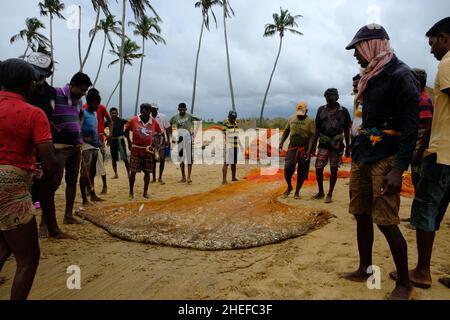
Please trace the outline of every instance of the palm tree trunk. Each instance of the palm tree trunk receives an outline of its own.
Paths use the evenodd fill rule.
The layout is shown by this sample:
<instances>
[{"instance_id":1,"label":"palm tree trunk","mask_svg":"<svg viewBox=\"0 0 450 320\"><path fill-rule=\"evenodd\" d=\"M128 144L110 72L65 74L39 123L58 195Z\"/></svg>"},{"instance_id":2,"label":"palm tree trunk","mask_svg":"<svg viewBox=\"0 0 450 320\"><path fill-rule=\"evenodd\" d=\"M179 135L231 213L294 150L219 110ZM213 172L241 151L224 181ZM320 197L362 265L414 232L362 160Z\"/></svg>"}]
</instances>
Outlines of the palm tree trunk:
<instances>
[{"instance_id":1,"label":"palm tree trunk","mask_svg":"<svg viewBox=\"0 0 450 320\"><path fill-rule=\"evenodd\" d=\"M99 66L94 83L94 88L98 80L102 65L107 41L107 36L105 32L105 35L104 42L102 50L100 63Z\"/></svg>"},{"instance_id":2,"label":"palm tree trunk","mask_svg":"<svg viewBox=\"0 0 450 320\"><path fill-rule=\"evenodd\" d=\"M23 56L23 60L26 60L26 55L30 47L30 45L28 44L25 51Z\"/></svg>"},{"instance_id":3,"label":"palm tree trunk","mask_svg":"<svg viewBox=\"0 0 450 320\"><path fill-rule=\"evenodd\" d=\"M81 67L83 70L86 63L92 47L94 40L96 36L98 23L99 23L101 9L100 6L98 6L96 19L95 23L94 32L91 38L86 54L82 62L82 67Z\"/></svg>"},{"instance_id":4,"label":"palm tree trunk","mask_svg":"<svg viewBox=\"0 0 450 320\"><path fill-rule=\"evenodd\" d=\"M120 69L121 71L124 67L124 53L125 33L125 29L126 9L126 0L123 0L122 22L121 46L120 53ZM123 72L120 72L120 77L119 81L120 85L119 94L119 116L122 117L123 115L123 104L122 106L123 100L122 102L123 96Z\"/></svg>"},{"instance_id":5,"label":"palm tree trunk","mask_svg":"<svg viewBox=\"0 0 450 320\"><path fill-rule=\"evenodd\" d=\"M117 83L117 84L114 89L109 98L106 105L107 109L109 106L109 104L113 96L120 84L120 79ZM124 70L124 69L123 67L121 74L123 74Z\"/></svg>"},{"instance_id":6,"label":"palm tree trunk","mask_svg":"<svg viewBox=\"0 0 450 320\"><path fill-rule=\"evenodd\" d=\"M143 67L144 58L145 54L145 39L146 38L142 37L142 56L141 60L139 76L138 81L137 94L135 107L135 111L133 115L137 115L138 106L140 93L141 79Z\"/></svg>"},{"instance_id":7,"label":"palm tree trunk","mask_svg":"<svg viewBox=\"0 0 450 320\"><path fill-rule=\"evenodd\" d=\"M79 59L80 67L80 71L83 71L82 61L81 46L81 27L82 19L81 14L82 16L81 10L81 6L79 6L79 17L78 34L78 49Z\"/></svg>"},{"instance_id":8,"label":"palm tree trunk","mask_svg":"<svg viewBox=\"0 0 450 320\"><path fill-rule=\"evenodd\" d=\"M53 17L50 13L50 40L51 54L51 58L53 62L54 60L54 56L53 39ZM53 86L54 82L54 72L51 77L51 86Z\"/></svg>"},{"instance_id":9,"label":"palm tree trunk","mask_svg":"<svg viewBox=\"0 0 450 320\"><path fill-rule=\"evenodd\" d=\"M230 90L232 105L233 112L234 111L236 111L236 107L235 102L234 93L232 81L231 68L229 52L226 23L227 7L227 1L225 0L223 2L224 15L223 13L224 27L225 42L226 48L227 62L228 74Z\"/></svg>"},{"instance_id":10,"label":"palm tree trunk","mask_svg":"<svg viewBox=\"0 0 450 320\"><path fill-rule=\"evenodd\" d=\"M263 117L264 110L268 94L271 84L277 65L280 55L282 47L282 43L283 37L280 36L280 41L279 48L275 63L271 74L267 88L265 92L265 93L261 109L261 112L259 122L259 126L261 126L262 125Z\"/></svg>"},{"instance_id":11,"label":"palm tree trunk","mask_svg":"<svg viewBox=\"0 0 450 320\"><path fill-rule=\"evenodd\" d=\"M198 69L199 58L201 47L203 34L204 30L205 19L203 16L202 23L201 31L200 35L198 47L196 59L194 76L193 89L192 99L191 110L191 114L195 113L194 112L195 101L196 93L196 88Z\"/></svg>"}]
</instances>

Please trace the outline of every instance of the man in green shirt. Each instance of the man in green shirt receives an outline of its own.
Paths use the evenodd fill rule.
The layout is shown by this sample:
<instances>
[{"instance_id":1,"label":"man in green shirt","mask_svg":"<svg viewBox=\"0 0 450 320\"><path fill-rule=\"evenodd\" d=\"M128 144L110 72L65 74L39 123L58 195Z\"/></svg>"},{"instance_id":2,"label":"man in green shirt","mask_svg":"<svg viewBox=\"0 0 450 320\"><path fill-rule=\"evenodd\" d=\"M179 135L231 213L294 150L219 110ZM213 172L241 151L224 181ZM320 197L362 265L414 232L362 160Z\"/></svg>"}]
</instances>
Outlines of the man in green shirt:
<instances>
[{"instance_id":1,"label":"man in green shirt","mask_svg":"<svg viewBox=\"0 0 450 320\"><path fill-rule=\"evenodd\" d=\"M295 195L295 199L300 199L299 194L301 188L305 180L308 176L310 163L310 156L313 146L315 134L315 122L307 116L307 111L308 111L306 102L300 102L296 108L296 115L293 115L288 121L280 143L279 149L282 150L284 144L288 137L291 138L285 160L285 167L284 171L285 177L288 187L283 196L285 199L289 196L293 189L291 181L296 169L296 165L298 165L297 174L297 183Z\"/></svg>"},{"instance_id":2,"label":"man in green shirt","mask_svg":"<svg viewBox=\"0 0 450 320\"><path fill-rule=\"evenodd\" d=\"M180 166L182 175L182 180L179 182L183 183L192 184L191 175L192 171L193 157L193 142L192 138L193 134L194 121L200 121L200 119L192 115L187 113L187 107L185 103L180 103L178 107L179 114L172 117L170 121L171 126L176 128L177 130L178 141L171 141L178 144L177 152L178 150L178 158L180 162ZM186 179L185 168L185 162L188 166L188 174Z\"/></svg>"}]
</instances>

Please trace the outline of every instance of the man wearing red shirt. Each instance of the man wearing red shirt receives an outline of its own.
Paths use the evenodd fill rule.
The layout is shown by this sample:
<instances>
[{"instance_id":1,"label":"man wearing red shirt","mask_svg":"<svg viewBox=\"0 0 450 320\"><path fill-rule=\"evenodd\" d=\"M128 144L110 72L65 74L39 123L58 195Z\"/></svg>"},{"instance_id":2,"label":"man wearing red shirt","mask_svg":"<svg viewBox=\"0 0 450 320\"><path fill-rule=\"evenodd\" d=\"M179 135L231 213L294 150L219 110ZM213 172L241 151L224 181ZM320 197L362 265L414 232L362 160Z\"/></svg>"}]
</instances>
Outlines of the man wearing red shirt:
<instances>
[{"instance_id":1,"label":"man wearing red shirt","mask_svg":"<svg viewBox=\"0 0 450 320\"><path fill-rule=\"evenodd\" d=\"M140 108L141 112L140 116L137 116L131 119L126 125L125 135L128 141L128 145L131 151L130 166L130 192L129 194L130 198L134 198L134 186L136 173L143 171L144 173L144 191L143 198L149 198L148 193L148 189L150 181L150 175L153 170L152 156L151 154L154 135L162 132L158 122L153 119L150 116L151 105L147 104L142 104ZM130 138L130 130L133 134L133 142Z\"/></svg>"},{"instance_id":2,"label":"man wearing red shirt","mask_svg":"<svg viewBox=\"0 0 450 320\"><path fill-rule=\"evenodd\" d=\"M0 271L8 258L14 253L17 267L11 293L11 299L26 300L31 289L39 262L40 254L37 226L30 191L33 172L36 168L35 155L35 149L43 163L44 175L51 175L53 170L56 166L49 123L43 111L27 103L26 97L31 96L35 88L35 83L40 80L40 75L31 65L20 59L10 59L0 64L0 81L5 91L0 91L0 235ZM5 278L0 277L0 284L5 283Z\"/></svg>"},{"instance_id":3,"label":"man wearing red shirt","mask_svg":"<svg viewBox=\"0 0 450 320\"><path fill-rule=\"evenodd\" d=\"M106 149L105 140L107 139L109 140L111 135L112 129L111 125L112 121L110 116L105 105L102 104L98 107L97 112L98 130L100 145L100 152L103 159L98 158L99 163L97 165L97 170L101 173L103 185L103 190L102 188L101 196L107 194L107 190L106 173L104 167L104 163L106 156ZM105 139L105 118L109 124L109 136ZM88 109L88 105L84 104L82 109Z\"/></svg>"}]
</instances>

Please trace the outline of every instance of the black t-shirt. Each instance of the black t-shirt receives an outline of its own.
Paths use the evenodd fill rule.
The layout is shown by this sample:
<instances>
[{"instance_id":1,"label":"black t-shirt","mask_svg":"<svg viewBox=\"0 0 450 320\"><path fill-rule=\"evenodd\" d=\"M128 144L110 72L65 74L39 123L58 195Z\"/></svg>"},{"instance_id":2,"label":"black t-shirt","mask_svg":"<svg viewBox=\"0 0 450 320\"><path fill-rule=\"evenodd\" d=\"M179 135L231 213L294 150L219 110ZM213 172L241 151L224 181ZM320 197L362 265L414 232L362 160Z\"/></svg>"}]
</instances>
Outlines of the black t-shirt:
<instances>
[{"instance_id":1,"label":"black t-shirt","mask_svg":"<svg viewBox=\"0 0 450 320\"><path fill-rule=\"evenodd\" d=\"M46 82L45 82L42 87L37 87L33 95L29 99L30 104L43 110L48 118L50 120L54 110L56 95L56 90L52 87Z\"/></svg>"},{"instance_id":2,"label":"black t-shirt","mask_svg":"<svg viewBox=\"0 0 450 320\"><path fill-rule=\"evenodd\" d=\"M316 120L316 128L319 133L332 138L344 132L344 129L351 127L351 118L349 113L347 109L343 107L338 104L338 106L335 112L329 112L327 106L323 106L319 108L317 113Z\"/></svg>"},{"instance_id":3,"label":"black t-shirt","mask_svg":"<svg viewBox=\"0 0 450 320\"><path fill-rule=\"evenodd\" d=\"M116 118L113 122L112 137L116 138L119 137L124 136L124 128L125 126L128 121L120 118ZM109 126L108 122L104 125Z\"/></svg>"}]
</instances>

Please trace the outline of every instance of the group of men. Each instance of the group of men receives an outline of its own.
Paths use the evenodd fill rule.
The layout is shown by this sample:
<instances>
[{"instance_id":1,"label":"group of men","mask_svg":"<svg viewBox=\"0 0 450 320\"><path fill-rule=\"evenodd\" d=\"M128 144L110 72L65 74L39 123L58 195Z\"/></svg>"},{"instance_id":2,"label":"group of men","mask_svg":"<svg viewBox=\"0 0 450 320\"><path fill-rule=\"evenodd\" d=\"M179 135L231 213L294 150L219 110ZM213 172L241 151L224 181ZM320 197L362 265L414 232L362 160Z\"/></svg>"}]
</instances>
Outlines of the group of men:
<instances>
[{"instance_id":1,"label":"group of men","mask_svg":"<svg viewBox=\"0 0 450 320\"><path fill-rule=\"evenodd\" d=\"M350 146L350 131L352 124L348 111L338 103L339 96L336 88L325 91L327 104L319 109L315 122L307 117L307 104L301 102L297 107L297 114L289 119L280 148L290 135L290 144L285 163L287 185L286 198L292 191L291 179L297 164L299 168L296 195L298 199L302 183L307 176L311 155L317 155L316 168L319 191L314 199L324 199L323 170L329 160L331 164L330 188L325 201L331 202L342 154L352 155L352 169L350 185L350 212L356 219L360 264L357 271L340 275L346 280L365 282L371 275L373 236L373 223L377 224L389 244L397 270L390 275L397 282L390 299L412 299L415 295L414 287L430 288L432 282L430 267L434 238L450 202L450 135L448 123L450 116L450 17L440 21L427 32L432 54L440 61L435 87L434 109L424 91L426 80L397 58L390 46L388 34L382 26L374 24L361 28L346 49L354 49L356 59L363 69L361 75L355 78L355 118ZM94 178L98 170L102 170L104 142L110 144L116 178L118 159L127 160L126 141L132 155L125 163L129 176L130 197L134 197L134 183L137 172L144 171L144 197L148 197L150 173L156 183L156 159L160 162L159 183L164 184L162 177L166 147L172 139L172 126L178 130L177 142L183 183L191 184L193 138L192 133L195 116L188 114L186 104L179 104L178 114L168 121L159 113L156 105L142 104L140 114L128 122L118 117L117 109L110 109L110 117L101 105L101 97L86 74L79 72L63 88L53 88L45 82L52 72L53 61L44 55L32 54L27 60L9 59L0 64L0 204L0 271L9 256L13 254L18 264L11 293L11 299L26 299L32 286L40 255L38 232L30 190L34 179L40 181L35 189L39 190L42 217L39 234L59 239L76 238L60 230L56 218L54 196L64 176L66 184L66 204L64 224L82 223L73 213L78 177L81 169L80 188L84 202L101 200L95 193ZM402 176L412 162L415 173L416 195L412 206L411 223L416 229L419 258L415 270L408 271L407 245L398 226ZM237 136L231 135L227 147L234 152L223 166L223 183L227 183L227 167L232 164L232 179L236 181ZM238 130L236 113L231 111L223 132L236 134ZM110 131L104 136L105 118ZM440 282L449 287L449 279L443 278ZM86 104L83 109L81 100L86 94ZM102 193L108 192L105 178Z\"/></svg>"},{"instance_id":2,"label":"group of men","mask_svg":"<svg viewBox=\"0 0 450 320\"><path fill-rule=\"evenodd\" d=\"M437 22L426 34L432 53L440 63L435 83L434 96L434 106L426 89L427 75L424 70L410 68L398 59L390 45L388 32L381 26L373 23L360 29L346 49L352 50L363 71L352 79L355 93L353 124L347 110L337 103L338 95L336 88L325 91L327 105L319 108L315 122L307 116L306 102L297 105L297 114L290 118L281 141L280 150L290 135L290 143L285 162L285 175L288 186L284 196L288 196L293 189L291 181L297 165L298 169L295 197L299 199L299 191L308 174L311 155L317 155L316 170L319 192L313 199L324 198L323 183L323 169L329 159L331 168L330 189L326 199L327 203L331 202L339 165L343 154L352 156L349 211L355 218L357 225L357 239L360 261L357 271L340 274L343 279L365 283L372 274L372 250L374 239L373 223L377 225L389 244L397 270L389 274L396 282L396 287L390 295L390 299L411 299L415 297L414 287L430 288L432 281L430 268L432 251L435 235L447 210L450 198L450 17ZM400 193L402 189L402 176L411 164L412 178L416 194L411 210L410 227L416 230L418 260L416 268L408 270L407 244L399 228ZM450 288L450 278L440 278L439 282Z\"/></svg>"}]
</instances>

